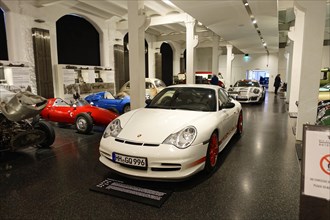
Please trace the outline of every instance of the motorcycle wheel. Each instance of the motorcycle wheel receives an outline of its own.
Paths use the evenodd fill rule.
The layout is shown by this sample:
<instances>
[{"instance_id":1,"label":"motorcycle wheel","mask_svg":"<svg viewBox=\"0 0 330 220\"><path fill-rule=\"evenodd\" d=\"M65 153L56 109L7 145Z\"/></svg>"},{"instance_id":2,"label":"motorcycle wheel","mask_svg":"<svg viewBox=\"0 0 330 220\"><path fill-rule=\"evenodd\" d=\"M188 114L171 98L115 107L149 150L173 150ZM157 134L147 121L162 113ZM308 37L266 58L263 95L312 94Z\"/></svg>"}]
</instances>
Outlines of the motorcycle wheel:
<instances>
[{"instance_id":1,"label":"motorcycle wheel","mask_svg":"<svg viewBox=\"0 0 330 220\"><path fill-rule=\"evenodd\" d=\"M43 131L45 133L45 137L44 141L38 144L38 146L43 147L48 147L52 145L54 143L55 139L55 132L52 126L48 123L43 121L38 121L34 126L34 128Z\"/></svg>"}]
</instances>

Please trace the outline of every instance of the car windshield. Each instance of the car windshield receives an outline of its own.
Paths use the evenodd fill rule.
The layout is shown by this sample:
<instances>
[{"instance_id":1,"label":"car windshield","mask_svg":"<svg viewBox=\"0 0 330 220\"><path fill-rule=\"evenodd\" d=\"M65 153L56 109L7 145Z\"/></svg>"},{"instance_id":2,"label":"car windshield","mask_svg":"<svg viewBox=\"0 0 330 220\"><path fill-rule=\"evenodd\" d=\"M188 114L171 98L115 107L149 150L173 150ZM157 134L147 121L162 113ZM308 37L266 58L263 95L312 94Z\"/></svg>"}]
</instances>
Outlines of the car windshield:
<instances>
[{"instance_id":1,"label":"car windshield","mask_svg":"<svg viewBox=\"0 0 330 220\"><path fill-rule=\"evenodd\" d=\"M259 83L258 82L250 81L242 80L244 81L239 81L235 83L234 87L259 87Z\"/></svg>"},{"instance_id":2,"label":"car windshield","mask_svg":"<svg viewBox=\"0 0 330 220\"><path fill-rule=\"evenodd\" d=\"M215 90L211 89L204 88L182 87L177 87L175 88L166 88L157 95L155 97L147 107L148 108L174 109L190 110L195 111L216 111L216 99Z\"/></svg>"},{"instance_id":3,"label":"car windshield","mask_svg":"<svg viewBox=\"0 0 330 220\"><path fill-rule=\"evenodd\" d=\"M86 100L82 99L78 99L74 101L74 103L77 107L80 106L90 105Z\"/></svg>"},{"instance_id":4,"label":"car windshield","mask_svg":"<svg viewBox=\"0 0 330 220\"><path fill-rule=\"evenodd\" d=\"M166 87L165 83L161 80L155 80L154 82L156 87Z\"/></svg>"},{"instance_id":5,"label":"car windshield","mask_svg":"<svg viewBox=\"0 0 330 220\"><path fill-rule=\"evenodd\" d=\"M104 93L104 98L107 99L115 99L113 95L111 95L113 94L107 91Z\"/></svg>"}]
</instances>

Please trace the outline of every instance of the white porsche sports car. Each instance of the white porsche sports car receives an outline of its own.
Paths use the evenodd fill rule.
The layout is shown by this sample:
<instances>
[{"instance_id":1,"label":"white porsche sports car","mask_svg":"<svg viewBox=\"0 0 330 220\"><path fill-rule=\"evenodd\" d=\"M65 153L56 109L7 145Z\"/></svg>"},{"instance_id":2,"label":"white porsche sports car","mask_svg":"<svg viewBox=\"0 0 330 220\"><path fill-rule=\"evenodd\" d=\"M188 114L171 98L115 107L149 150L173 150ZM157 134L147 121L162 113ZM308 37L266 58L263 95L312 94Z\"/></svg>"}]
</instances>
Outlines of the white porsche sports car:
<instances>
[{"instance_id":1,"label":"white porsche sports car","mask_svg":"<svg viewBox=\"0 0 330 220\"><path fill-rule=\"evenodd\" d=\"M234 85L234 86L229 88L228 91L229 95L238 101L242 103L261 103L264 101L265 97L265 91L264 87L260 85L258 81L254 80L238 80Z\"/></svg>"},{"instance_id":2,"label":"white porsche sports car","mask_svg":"<svg viewBox=\"0 0 330 220\"><path fill-rule=\"evenodd\" d=\"M157 94L153 100L148 100L145 108L136 109L118 117L107 126L100 143L100 161L109 168L122 174L131 176L136 178L169 179L179 180L189 177L202 170L211 172L216 165L218 154L235 134L240 135L243 129L243 118L241 104L228 96L225 90L218 86L201 84L191 85L182 84L167 87Z\"/></svg>"}]
</instances>

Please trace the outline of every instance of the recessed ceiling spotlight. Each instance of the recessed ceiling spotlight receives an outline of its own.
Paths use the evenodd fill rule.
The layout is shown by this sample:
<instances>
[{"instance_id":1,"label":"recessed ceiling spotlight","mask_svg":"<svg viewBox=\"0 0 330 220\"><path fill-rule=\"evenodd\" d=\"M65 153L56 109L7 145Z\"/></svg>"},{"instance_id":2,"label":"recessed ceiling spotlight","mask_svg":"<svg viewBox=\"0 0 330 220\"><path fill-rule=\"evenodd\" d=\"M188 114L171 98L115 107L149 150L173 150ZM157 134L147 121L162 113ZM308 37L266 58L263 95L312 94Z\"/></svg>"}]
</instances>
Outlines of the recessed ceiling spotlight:
<instances>
[{"instance_id":1,"label":"recessed ceiling spotlight","mask_svg":"<svg viewBox=\"0 0 330 220\"><path fill-rule=\"evenodd\" d=\"M254 24L258 23L257 22L255 19L251 22Z\"/></svg>"},{"instance_id":2,"label":"recessed ceiling spotlight","mask_svg":"<svg viewBox=\"0 0 330 220\"><path fill-rule=\"evenodd\" d=\"M264 42L263 45L264 46L268 45Z\"/></svg>"},{"instance_id":3,"label":"recessed ceiling spotlight","mask_svg":"<svg viewBox=\"0 0 330 220\"><path fill-rule=\"evenodd\" d=\"M250 4L247 2L243 5L248 6Z\"/></svg>"}]
</instances>

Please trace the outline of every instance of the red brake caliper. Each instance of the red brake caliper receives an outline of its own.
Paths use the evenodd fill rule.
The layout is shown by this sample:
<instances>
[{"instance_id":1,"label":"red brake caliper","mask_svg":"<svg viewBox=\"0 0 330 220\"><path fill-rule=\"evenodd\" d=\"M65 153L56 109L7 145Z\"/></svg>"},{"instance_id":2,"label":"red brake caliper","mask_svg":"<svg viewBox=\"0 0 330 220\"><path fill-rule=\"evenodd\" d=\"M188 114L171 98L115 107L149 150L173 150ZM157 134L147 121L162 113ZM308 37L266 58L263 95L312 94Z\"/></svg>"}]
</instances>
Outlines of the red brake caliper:
<instances>
[{"instance_id":1,"label":"red brake caliper","mask_svg":"<svg viewBox=\"0 0 330 220\"><path fill-rule=\"evenodd\" d=\"M218 145L217 135L215 134L213 134L211 138L210 155L210 164L212 167L215 166L217 158L219 146Z\"/></svg>"},{"instance_id":2,"label":"red brake caliper","mask_svg":"<svg viewBox=\"0 0 330 220\"><path fill-rule=\"evenodd\" d=\"M241 112L239 116L239 122L238 127L240 134L242 132L243 128L243 116Z\"/></svg>"}]
</instances>

